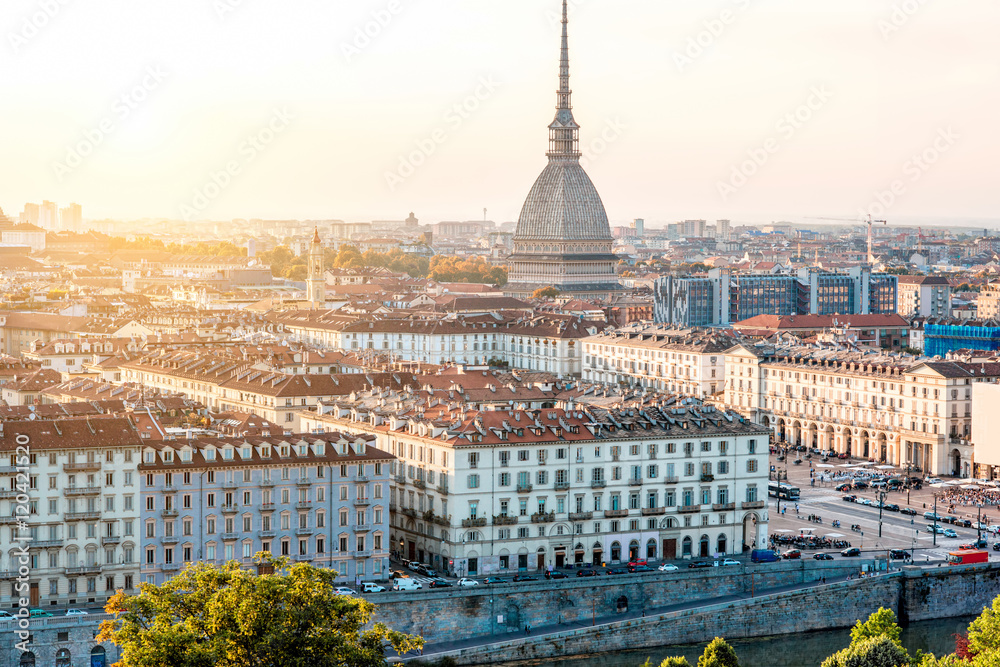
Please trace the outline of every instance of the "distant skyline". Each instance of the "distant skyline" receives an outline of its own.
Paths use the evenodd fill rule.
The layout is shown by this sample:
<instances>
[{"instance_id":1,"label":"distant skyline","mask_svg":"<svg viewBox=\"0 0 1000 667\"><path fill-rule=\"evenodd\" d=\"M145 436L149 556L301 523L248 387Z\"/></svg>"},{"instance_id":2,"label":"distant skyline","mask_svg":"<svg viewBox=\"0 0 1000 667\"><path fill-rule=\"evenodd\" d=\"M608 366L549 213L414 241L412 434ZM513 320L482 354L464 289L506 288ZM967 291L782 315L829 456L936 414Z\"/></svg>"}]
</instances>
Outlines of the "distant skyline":
<instances>
[{"instance_id":1,"label":"distant skyline","mask_svg":"<svg viewBox=\"0 0 1000 667\"><path fill-rule=\"evenodd\" d=\"M560 0L359 0L349 3L177 0L165 6L116 0L87 3L8 0L0 9L0 66L3 76L0 178L0 207L15 220L26 201L80 202L86 218L402 219L412 210L423 221L483 219L514 221L545 158L547 127L553 116L557 83ZM990 0L957 0L952 3L771 0L571 0L570 45L575 116L580 123L588 170L615 226L642 217L651 227L691 217L753 223L821 217L859 218L867 209L891 222L996 227L1000 219L994 191L1000 140L994 117L1000 101L1000 5Z\"/></svg>"}]
</instances>

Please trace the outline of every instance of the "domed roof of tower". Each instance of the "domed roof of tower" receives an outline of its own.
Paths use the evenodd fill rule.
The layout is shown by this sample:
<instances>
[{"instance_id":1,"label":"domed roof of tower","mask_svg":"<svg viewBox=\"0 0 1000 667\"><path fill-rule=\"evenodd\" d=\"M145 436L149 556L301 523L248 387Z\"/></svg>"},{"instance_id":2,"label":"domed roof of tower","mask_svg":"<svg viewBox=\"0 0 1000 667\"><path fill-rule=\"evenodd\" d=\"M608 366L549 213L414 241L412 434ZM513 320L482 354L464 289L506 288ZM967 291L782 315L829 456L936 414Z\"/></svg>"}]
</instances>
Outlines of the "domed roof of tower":
<instances>
[{"instance_id":1,"label":"domed roof of tower","mask_svg":"<svg viewBox=\"0 0 1000 667\"><path fill-rule=\"evenodd\" d=\"M538 177L527 197L516 228L515 239L564 240L612 240L607 214L597 189L578 161L553 159Z\"/></svg>"}]
</instances>

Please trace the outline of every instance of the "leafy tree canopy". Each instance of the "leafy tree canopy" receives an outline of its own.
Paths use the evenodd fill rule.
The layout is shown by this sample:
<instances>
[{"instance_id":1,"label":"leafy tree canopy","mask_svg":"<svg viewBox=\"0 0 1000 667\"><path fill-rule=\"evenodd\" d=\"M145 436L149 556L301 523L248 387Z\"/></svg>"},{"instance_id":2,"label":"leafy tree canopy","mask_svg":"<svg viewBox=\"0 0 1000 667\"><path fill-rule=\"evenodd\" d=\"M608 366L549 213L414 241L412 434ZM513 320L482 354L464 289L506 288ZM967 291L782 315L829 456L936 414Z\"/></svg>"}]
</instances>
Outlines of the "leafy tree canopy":
<instances>
[{"instance_id":1,"label":"leafy tree canopy","mask_svg":"<svg viewBox=\"0 0 1000 667\"><path fill-rule=\"evenodd\" d=\"M553 298L559 295L560 291L554 287L550 286L548 287L540 288L535 290L532 295L532 298L538 299L543 298Z\"/></svg>"},{"instance_id":2,"label":"leafy tree canopy","mask_svg":"<svg viewBox=\"0 0 1000 667\"><path fill-rule=\"evenodd\" d=\"M739 667L739 662L734 649L722 638L716 637L707 646L702 656L698 660L697 667Z\"/></svg>"},{"instance_id":3,"label":"leafy tree canopy","mask_svg":"<svg viewBox=\"0 0 1000 667\"><path fill-rule=\"evenodd\" d=\"M107 602L106 611L117 617L103 622L98 641L111 641L123 649L119 667L382 667L387 665L384 652L387 645L402 653L423 646L423 639L394 631L379 622L366 630L376 607L365 600L335 595L335 572L300 563L289 568L288 558L274 559L262 552L255 559L267 574L245 571L234 561L219 567L202 563L190 566L160 586L141 584L139 595L129 597L120 591Z\"/></svg>"}]
</instances>

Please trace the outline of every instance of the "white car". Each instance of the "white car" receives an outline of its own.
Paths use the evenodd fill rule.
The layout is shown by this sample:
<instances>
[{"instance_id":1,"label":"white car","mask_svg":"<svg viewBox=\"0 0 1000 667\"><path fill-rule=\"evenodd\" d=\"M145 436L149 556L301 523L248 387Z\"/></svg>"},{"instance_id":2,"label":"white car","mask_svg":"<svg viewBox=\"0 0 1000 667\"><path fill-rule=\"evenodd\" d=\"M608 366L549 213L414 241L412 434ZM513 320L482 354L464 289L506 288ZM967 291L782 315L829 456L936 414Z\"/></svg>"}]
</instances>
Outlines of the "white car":
<instances>
[{"instance_id":1,"label":"white car","mask_svg":"<svg viewBox=\"0 0 1000 667\"><path fill-rule=\"evenodd\" d=\"M376 593L385 592L386 588L380 585L373 582L363 582L362 585L364 593Z\"/></svg>"},{"instance_id":2,"label":"white car","mask_svg":"<svg viewBox=\"0 0 1000 667\"><path fill-rule=\"evenodd\" d=\"M657 569L662 572L669 572L676 571L679 569L677 566L670 564L661 564Z\"/></svg>"},{"instance_id":3,"label":"white car","mask_svg":"<svg viewBox=\"0 0 1000 667\"><path fill-rule=\"evenodd\" d=\"M357 592L347 587L337 587L334 592L336 595L351 596L357 596Z\"/></svg>"},{"instance_id":4,"label":"white car","mask_svg":"<svg viewBox=\"0 0 1000 667\"><path fill-rule=\"evenodd\" d=\"M4 610L0 610L0 621L8 620L13 618L14 620L15 616Z\"/></svg>"},{"instance_id":5,"label":"white car","mask_svg":"<svg viewBox=\"0 0 1000 667\"><path fill-rule=\"evenodd\" d=\"M740 562L731 558L727 558L721 561L715 561L714 566L730 566L734 565L739 566Z\"/></svg>"},{"instance_id":6,"label":"white car","mask_svg":"<svg viewBox=\"0 0 1000 667\"><path fill-rule=\"evenodd\" d=\"M65 615L68 616L89 615L88 611L81 609L68 609Z\"/></svg>"},{"instance_id":7,"label":"white car","mask_svg":"<svg viewBox=\"0 0 1000 667\"><path fill-rule=\"evenodd\" d=\"M936 477L931 477L926 479L926 483L931 484L943 483L941 479Z\"/></svg>"},{"instance_id":8,"label":"white car","mask_svg":"<svg viewBox=\"0 0 1000 667\"><path fill-rule=\"evenodd\" d=\"M466 578L462 578L457 581L457 586L478 586L479 582L473 579Z\"/></svg>"}]
</instances>

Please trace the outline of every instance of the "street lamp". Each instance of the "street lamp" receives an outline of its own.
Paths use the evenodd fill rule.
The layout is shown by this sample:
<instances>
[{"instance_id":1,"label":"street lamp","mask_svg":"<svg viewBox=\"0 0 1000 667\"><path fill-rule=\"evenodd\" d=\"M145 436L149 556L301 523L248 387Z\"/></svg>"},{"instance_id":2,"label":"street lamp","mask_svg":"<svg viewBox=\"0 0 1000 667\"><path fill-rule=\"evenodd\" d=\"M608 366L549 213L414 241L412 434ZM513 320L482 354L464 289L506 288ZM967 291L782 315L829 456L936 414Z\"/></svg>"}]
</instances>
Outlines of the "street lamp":
<instances>
[{"instance_id":1,"label":"street lamp","mask_svg":"<svg viewBox=\"0 0 1000 667\"><path fill-rule=\"evenodd\" d=\"M883 510L884 502L887 496L887 491L883 490L878 490L875 494L879 501L879 530L878 537L881 538L882 536L882 526Z\"/></svg>"}]
</instances>

